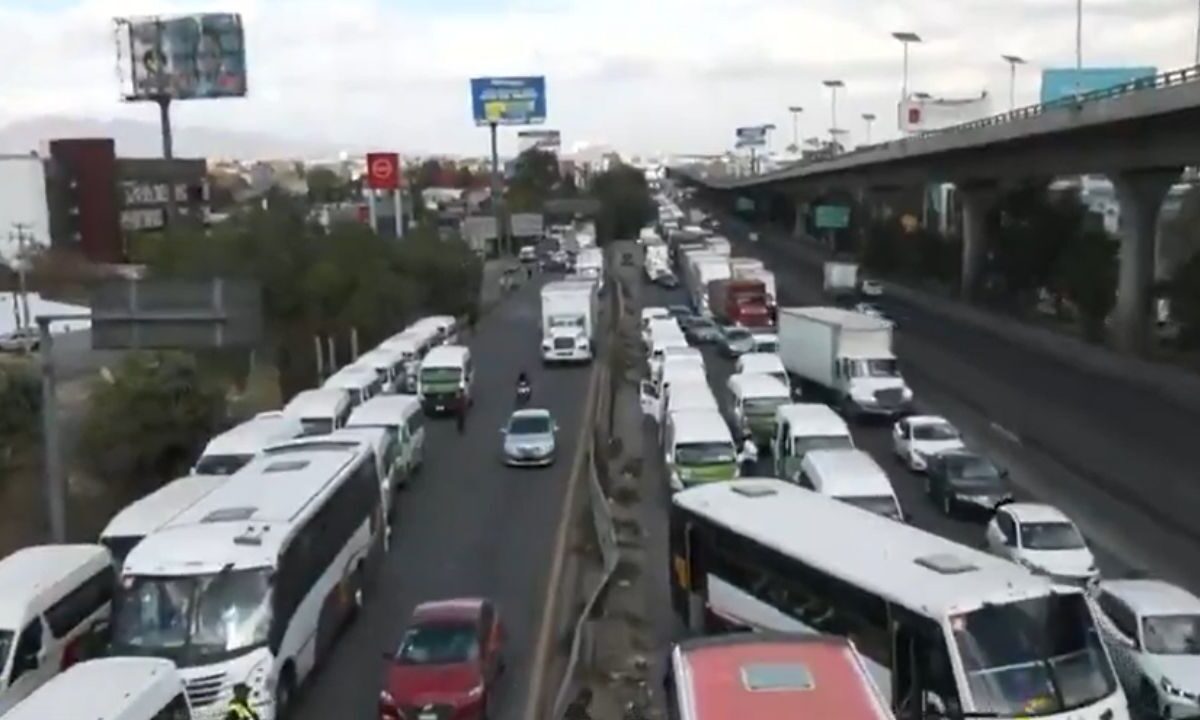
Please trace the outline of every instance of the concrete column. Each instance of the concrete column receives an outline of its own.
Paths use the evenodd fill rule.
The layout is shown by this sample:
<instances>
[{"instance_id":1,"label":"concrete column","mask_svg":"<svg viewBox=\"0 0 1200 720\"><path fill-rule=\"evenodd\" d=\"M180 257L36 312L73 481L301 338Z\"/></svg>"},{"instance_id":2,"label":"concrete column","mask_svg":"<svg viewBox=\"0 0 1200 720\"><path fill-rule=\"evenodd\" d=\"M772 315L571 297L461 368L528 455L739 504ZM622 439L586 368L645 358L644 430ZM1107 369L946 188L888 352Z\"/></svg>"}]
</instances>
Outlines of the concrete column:
<instances>
[{"instance_id":1,"label":"concrete column","mask_svg":"<svg viewBox=\"0 0 1200 720\"><path fill-rule=\"evenodd\" d=\"M792 235L797 238L804 237L807 229L806 224L806 214L808 203L806 198L796 198L794 201L794 219Z\"/></svg>"},{"instance_id":2,"label":"concrete column","mask_svg":"<svg viewBox=\"0 0 1200 720\"><path fill-rule=\"evenodd\" d=\"M988 216L999 196L998 187L993 184L964 184L956 185L962 209L962 258L960 291L963 298L969 300L975 297L988 243Z\"/></svg>"},{"instance_id":3,"label":"concrete column","mask_svg":"<svg viewBox=\"0 0 1200 720\"><path fill-rule=\"evenodd\" d=\"M1114 339L1118 348L1129 353L1140 354L1146 349L1151 323L1151 288L1153 283L1155 250L1159 212L1164 198L1171 185L1179 179L1181 170L1176 168L1114 173L1109 176L1113 183L1120 209L1120 242L1117 295L1114 316Z\"/></svg>"}]
</instances>

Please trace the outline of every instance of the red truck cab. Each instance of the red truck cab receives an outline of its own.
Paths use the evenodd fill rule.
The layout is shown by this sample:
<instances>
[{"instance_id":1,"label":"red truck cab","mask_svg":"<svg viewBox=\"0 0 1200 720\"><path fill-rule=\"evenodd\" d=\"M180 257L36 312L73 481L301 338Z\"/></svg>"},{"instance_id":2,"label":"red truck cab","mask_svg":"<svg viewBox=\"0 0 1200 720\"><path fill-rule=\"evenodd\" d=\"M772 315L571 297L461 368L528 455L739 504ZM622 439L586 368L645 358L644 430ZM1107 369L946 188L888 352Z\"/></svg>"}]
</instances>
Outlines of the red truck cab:
<instances>
[{"instance_id":1,"label":"red truck cab","mask_svg":"<svg viewBox=\"0 0 1200 720\"><path fill-rule=\"evenodd\" d=\"M718 321L723 324L735 324L750 328L770 327L772 323L770 303L764 282L753 279L729 279L712 281L709 285L709 305Z\"/></svg>"}]
</instances>

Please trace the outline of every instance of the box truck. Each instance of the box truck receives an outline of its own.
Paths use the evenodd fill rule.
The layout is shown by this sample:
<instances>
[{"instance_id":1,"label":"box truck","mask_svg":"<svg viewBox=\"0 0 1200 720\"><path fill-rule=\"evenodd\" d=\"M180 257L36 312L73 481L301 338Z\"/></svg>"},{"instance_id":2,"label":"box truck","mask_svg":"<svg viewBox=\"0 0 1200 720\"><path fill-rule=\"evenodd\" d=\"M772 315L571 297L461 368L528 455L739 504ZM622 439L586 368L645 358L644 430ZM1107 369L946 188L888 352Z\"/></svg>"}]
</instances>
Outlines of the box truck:
<instances>
[{"instance_id":1,"label":"box truck","mask_svg":"<svg viewBox=\"0 0 1200 720\"><path fill-rule=\"evenodd\" d=\"M827 298L836 302L849 302L856 297L858 290L858 263L836 260L825 262L823 268L823 288Z\"/></svg>"},{"instance_id":2,"label":"box truck","mask_svg":"<svg viewBox=\"0 0 1200 720\"><path fill-rule=\"evenodd\" d=\"M721 324L734 324L749 328L763 328L770 327L772 323L771 315L764 284L758 280L729 278L710 282L708 288L708 304L716 321Z\"/></svg>"},{"instance_id":3,"label":"box truck","mask_svg":"<svg viewBox=\"0 0 1200 720\"><path fill-rule=\"evenodd\" d=\"M789 307L778 309L779 353L787 371L798 378L806 390L822 394L848 418L867 415L896 417L911 410L913 394L901 375L892 348L892 325L889 321L834 307Z\"/></svg>"},{"instance_id":4,"label":"box truck","mask_svg":"<svg viewBox=\"0 0 1200 720\"><path fill-rule=\"evenodd\" d=\"M542 332L541 353L544 363L563 362L589 362L594 356L594 336L599 305L597 297L597 282L588 279L552 281L541 288L541 322Z\"/></svg>"}]
</instances>

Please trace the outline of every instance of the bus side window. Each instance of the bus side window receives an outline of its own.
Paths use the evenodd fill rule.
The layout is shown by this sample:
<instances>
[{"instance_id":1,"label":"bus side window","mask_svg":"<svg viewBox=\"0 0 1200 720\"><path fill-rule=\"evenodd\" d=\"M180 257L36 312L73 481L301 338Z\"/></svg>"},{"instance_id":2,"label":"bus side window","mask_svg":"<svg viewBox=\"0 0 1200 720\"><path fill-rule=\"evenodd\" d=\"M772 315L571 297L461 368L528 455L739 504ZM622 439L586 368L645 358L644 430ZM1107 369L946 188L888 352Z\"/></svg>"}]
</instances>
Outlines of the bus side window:
<instances>
[{"instance_id":1,"label":"bus side window","mask_svg":"<svg viewBox=\"0 0 1200 720\"><path fill-rule=\"evenodd\" d=\"M915 629L915 653L917 660L917 670L925 693L935 696L941 703L946 714L953 715L960 712L961 706L958 694L955 676L946 644L947 640L936 624L926 619L919 622Z\"/></svg>"}]
</instances>

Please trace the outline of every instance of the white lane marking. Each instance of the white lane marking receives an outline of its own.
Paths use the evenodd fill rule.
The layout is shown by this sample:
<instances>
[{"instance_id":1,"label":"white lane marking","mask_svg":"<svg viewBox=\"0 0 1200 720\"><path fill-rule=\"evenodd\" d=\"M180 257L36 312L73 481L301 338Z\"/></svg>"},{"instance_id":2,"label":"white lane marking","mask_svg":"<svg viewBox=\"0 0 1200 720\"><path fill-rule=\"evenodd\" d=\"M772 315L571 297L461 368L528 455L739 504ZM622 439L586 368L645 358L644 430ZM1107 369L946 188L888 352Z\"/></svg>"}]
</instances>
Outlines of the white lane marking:
<instances>
[{"instance_id":1,"label":"white lane marking","mask_svg":"<svg viewBox=\"0 0 1200 720\"><path fill-rule=\"evenodd\" d=\"M1020 445L1022 444L1020 437L1014 432L1010 430L998 423L993 421L989 424L993 431L1015 444Z\"/></svg>"}]
</instances>

